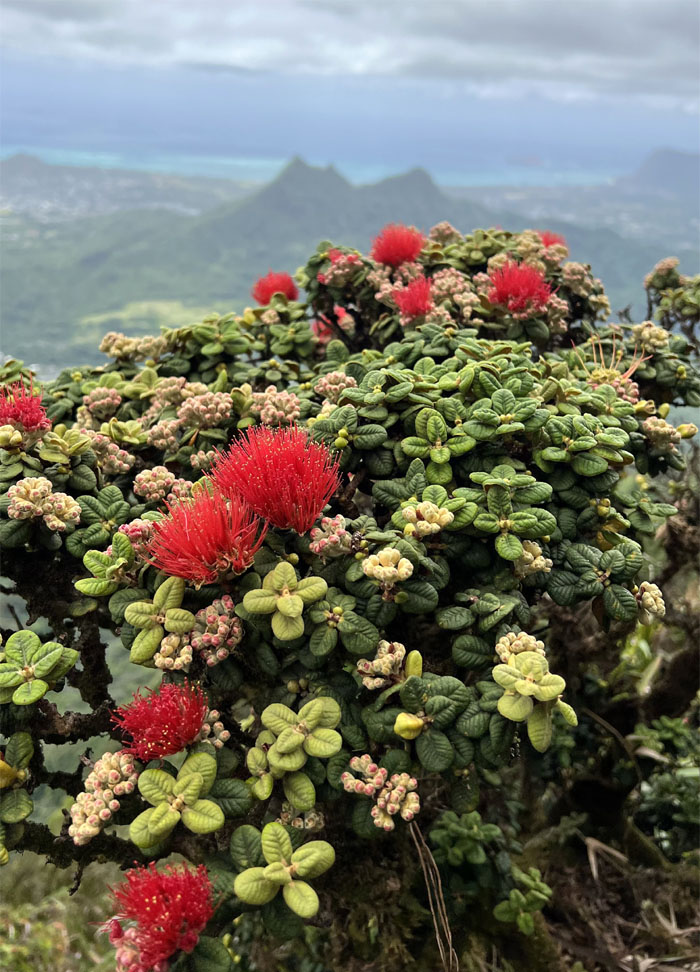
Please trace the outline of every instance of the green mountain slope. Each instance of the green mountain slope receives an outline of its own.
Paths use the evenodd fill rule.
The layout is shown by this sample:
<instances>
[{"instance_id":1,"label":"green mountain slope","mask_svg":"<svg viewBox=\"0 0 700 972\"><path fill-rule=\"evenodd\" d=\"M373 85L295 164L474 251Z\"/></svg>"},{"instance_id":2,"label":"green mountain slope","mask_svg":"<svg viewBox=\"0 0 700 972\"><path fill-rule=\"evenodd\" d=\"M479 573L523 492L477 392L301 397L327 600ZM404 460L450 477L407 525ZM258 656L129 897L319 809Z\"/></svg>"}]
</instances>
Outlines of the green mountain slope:
<instances>
[{"instance_id":1,"label":"green mountain slope","mask_svg":"<svg viewBox=\"0 0 700 972\"><path fill-rule=\"evenodd\" d=\"M223 203L196 216L155 209L126 211L47 225L18 217L9 218L1 271L2 351L50 367L89 357L95 361L95 323L82 329L79 322L88 315L108 314L132 302L177 301L190 307L241 308L248 302L252 281L270 268L294 271L321 239L366 248L372 236L388 221L410 222L424 229L445 218L465 232L477 226L502 225L515 230L525 228L522 216L489 210L473 201L446 196L420 169L367 186L354 187L332 168L312 168L296 158L274 181L250 197ZM614 309L640 300L642 275L665 253L661 246L625 240L610 230L592 231L550 221L548 226L565 234L574 258L591 261L609 289Z\"/></svg>"}]
</instances>

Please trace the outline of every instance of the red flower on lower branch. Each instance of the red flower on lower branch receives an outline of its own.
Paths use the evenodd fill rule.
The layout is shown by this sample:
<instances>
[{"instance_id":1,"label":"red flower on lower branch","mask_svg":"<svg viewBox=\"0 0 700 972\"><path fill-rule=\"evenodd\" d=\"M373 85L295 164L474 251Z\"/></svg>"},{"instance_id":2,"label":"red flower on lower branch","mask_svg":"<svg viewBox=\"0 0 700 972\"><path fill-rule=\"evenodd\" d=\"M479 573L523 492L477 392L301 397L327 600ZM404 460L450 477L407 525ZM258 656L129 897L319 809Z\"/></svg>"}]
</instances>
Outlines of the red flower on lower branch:
<instances>
[{"instance_id":1,"label":"red flower on lower branch","mask_svg":"<svg viewBox=\"0 0 700 972\"><path fill-rule=\"evenodd\" d=\"M172 755L181 751L196 740L202 729L208 709L208 701L201 688L190 684L186 681L183 685L171 684L161 684L157 691L149 690L147 695L142 696L140 691L135 694L131 703L118 708L111 719L132 740L124 749L143 762Z\"/></svg>"},{"instance_id":2,"label":"red flower on lower branch","mask_svg":"<svg viewBox=\"0 0 700 972\"><path fill-rule=\"evenodd\" d=\"M148 867L137 867L126 872L126 880L111 891L117 914L109 924L110 941L117 949L117 972L166 972L168 960L178 952L191 952L197 944L201 933L214 914L213 889L205 867L201 865L195 869L186 864L175 866L169 865L158 871L152 862ZM121 926L121 921L134 922L125 929Z\"/></svg>"},{"instance_id":3,"label":"red flower on lower branch","mask_svg":"<svg viewBox=\"0 0 700 972\"><path fill-rule=\"evenodd\" d=\"M488 299L491 303L507 307L510 312L519 315L539 313L545 309L552 292L551 287L546 281L543 273L535 267L525 264L519 264L513 261L509 261L489 274L492 287L488 293Z\"/></svg>"},{"instance_id":4,"label":"red flower on lower branch","mask_svg":"<svg viewBox=\"0 0 700 972\"><path fill-rule=\"evenodd\" d=\"M212 476L215 485L223 489L239 491L251 508L274 525L282 529L292 529L302 535L311 528L339 484L338 459L334 459L327 447L310 439L305 432L296 427L274 430L262 425L251 430L234 442L225 453L220 453L215 461Z\"/></svg>"},{"instance_id":5,"label":"red flower on lower branch","mask_svg":"<svg viewBox=\"0 0 700 972\"><path fill-rule=\"evenodd\" d=\"M229 573L240 574L249 567L264 538L267 528L239 496L230 490L215 489L211 492L202 489L192 498L168 507L168 516L156 522L147 549L151 563L169 575L183 578L198 586L215 581Z\"/></svg>"},{"instance_id":6,"label":"red flower on lower branch","mask_svg":"<svg viewBox=\"0 0 700 972\"><path fill-rule=\"evenodd\" d=\"M10 425L22 431L35 432L51 428L52 423L47 417L45 408L42 404L42 393L34 391L32 383L28 390L20 380L14 383L0 388L0 425Z\"/></svg>"},{"instance_id":7,"label":"red flower on lower branch","mask_svg":"<svg viewBox=\"0 0 700 972\"><path fill-rule=\"evenodd\" d=\"M268 305L274 293L282 293L289 300L296 300L298 296L298 289L292 277L287 272L276 272L270 271L267 275L258 279L252 290L252 297L261 305Z\"/></svg>"},{"instance_id":8,"label":"red flower on lower branch","mask_svg":"<svg viewBox=\"0 0 700 972\"><path fill-rule=\"evenodd\" d=\"M393 290L392 295L402 317L411 321L424 316L433 308L433 302L431 294L431 281L422 275L413 280L403 288Z\"/></svg>"}]
</instances>

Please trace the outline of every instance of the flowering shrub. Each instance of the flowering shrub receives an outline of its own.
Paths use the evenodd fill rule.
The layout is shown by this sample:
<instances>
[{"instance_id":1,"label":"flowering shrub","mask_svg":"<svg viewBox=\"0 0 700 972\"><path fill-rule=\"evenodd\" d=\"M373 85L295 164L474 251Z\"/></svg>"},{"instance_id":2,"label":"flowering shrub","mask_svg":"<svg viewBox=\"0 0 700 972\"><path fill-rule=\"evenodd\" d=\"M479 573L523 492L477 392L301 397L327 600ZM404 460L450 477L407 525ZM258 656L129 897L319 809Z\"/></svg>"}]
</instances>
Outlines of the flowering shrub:
<instances>
[{"instance_id":1,"label":"flowering shrub","mask_svg":"<svg viewBox=\"0 0 700 972\"><path fill-rule=\"evenodd\" d=\"M658 624L667 610L642 543L678 510L653 498L653 478L683 469L692 424L672 425L671 405L700 405L700 383L688 338L659 322L609 323L606 297L587 265L568 263L565 240L548 232L476 231L466 237L442 223L426 236L411 227L386 226L367 255L323 243L295 278L271 272L252 288L259 306L143 340L108 334L100 346L113 360L102 368L64 372L39 391L23 373L0 391L0 545L18 591L53 627L53 641L16 631L0 649L0 731L8 737L0 779L0 862L13 850L40 849L59 865L110 858L130 866L108 925L118 970L224 972L232 968L231 920L242 915L270 951L284 938L307 943L302 922L314 922L331 968L404 969L454 968L472 921L532 934L552 892L535 868L522 870L515 814L523 764L544 778L543 761L579 739L577 709L587 678L577 632L554 624L560 613L584 608L613 645L638 623ZM134 665L162 673L158 688L125 699L99 637L107 628ZM63 788L75 800L56 843L33 813L30 794L39 783ZM102 736L109 750L85 770L76 754L74 773L53 773L43 761L42 743L72 744ZM675 264L656 268L646 285L682 314ZM67 712L53 701L66 683L79 691L89 711ZM173 852L197 865L160 865Z\"/></svg>"}]
</instances>

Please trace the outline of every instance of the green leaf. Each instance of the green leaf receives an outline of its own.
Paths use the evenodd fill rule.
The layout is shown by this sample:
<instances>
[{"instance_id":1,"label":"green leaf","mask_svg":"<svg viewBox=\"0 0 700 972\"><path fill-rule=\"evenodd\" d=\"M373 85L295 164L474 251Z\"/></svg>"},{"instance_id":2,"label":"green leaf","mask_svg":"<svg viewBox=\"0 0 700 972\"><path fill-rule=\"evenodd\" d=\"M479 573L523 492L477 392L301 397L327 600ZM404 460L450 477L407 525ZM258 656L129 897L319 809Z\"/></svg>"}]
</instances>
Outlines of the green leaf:
<instances>
[{"instance_id":1,"label":"green leaf","mask_svg":"<svg viewBox=\"0 0 700 972\"><path fill-rule=\"evenodd\" d=\"M158 612L153 602L147 601L133 601L125 608L124 617L127 622L137 628L144 629L149 629L158 625L157 617Z\"/></svg>"},{"instance_id":2,"label":"green leaf","mask_svg":"<svg viewBox=\"0 0 700 972\"><path fill-rule=\"evenodd\" d=\"M280 703L272 703L265 708L261 715L261 721L266 728L279 735L286 729L297 724L298 718L296 714L287 706Z\"/></svg>"},{"instance_id":3,"label":"green leaf","mask_svg":"<svg viewBox=\"0 0 700 972\"><path fill-rule=\"evenodd\" d=\"M301 616L295 617L287 617L277 610L272 617L272 630L275 636L281 641L293 641L302 636L304 632L304 621Z\"/></svg>"},{"instance_id":4,"label":"green leaf","mask_svg":"<svg viewBox=\"0 0 700 972\"><path fill-rule=\"evenodd\" d=\"M191 631L195 624L195 616L190 612L181 608L173 608L166 611L164 627L167 632L182 634Z\"/></svg>"},{"instance_id":5,"label":"green leaf","mask_svg":"<svg viewBox=\"0 0 700 972\"><path fill-rule=\"evenodd\" d=\"M528 696L519 695L515 693L505 692L498 701L498 712L505 718L515 722L520 722L524 721L529 717L533 710L533 704L532 699Z\"/></svg>"},{"instance_id":6,"label":"green leaf","mask_svg":"<svg viewBox=\"0 0 700 972\"><path fill-rule=\"evenodd\" d=\"M236 878L234 885L234 892L240 900L248 904L260 906L272 900L279 890L279 885L269 881L264 877L264 867L252 867L241 872Z\"/></svg>"},{"instance_id":7,"label":"green leaf","mask_svg":"<svg viewBox=\"0 0 700 972\"><path fill-rule=\"evenodd\" d=\"M310 810L315 805L316 799L316 793L315 788L312 782L306 774L302 772L285 774L282 781L285 796L295 809L302 812Z\"/></svg>"},{"instance_id":8,"label":"green leaf","mask_svg":"<svg viewBox=\"0 0 700 972\"><path fill-rule=\"evenodd\" d=\"M27 732L20 731L13 734L10 738L5 750L5 759L7 763L15 769L24 769L30 762L34 752L34 747L31 735Z\"/></svg>"},{"instance_id":9,"label":"green leaf","mask_svg":"<svg viewBox=\"0 0 700 972\"><path fill-rule=\"evenodd\" d=\"M551 713L547 705L536 705L532 713L527 722L528 735L531 743L538 752L545 752L551 742L552 726Z\"/></svg>"},{"instance_id":10,"label":"green leaf","mask_svg":"<svg viewBox=\"0 0 700 972\"><path fill-rule=\"evenodd\" d=\"M474 620L474 615L466 608L453 605L436 611L435 616L438 626L447 630L459 630L472 624Z\"/></svg>"},{"instance_id":11,"label":"green leaf","mask_svg":"<svg viewBox=\"0 0 700 972\"><path fill-rule=\"evenodd\" d=\"M175 788L175 779L168 773L162 770L156 769L148 769L141 773L138 780L138 787L139 791L148 802L154 806L168 800L168 798L173 792Z\"/></svg>"},{"instance_id":12,"label":"green leaf","mask_svg":"<svg viewBox=\"0 0 700 972\"><path fill-rule=\"evenodd\" d=\"M603 604L607 615L618 621L631 621L637 618L638 608L636 599L632 593L622 586L613 584L605 589L603 593Z\"/></svg>"},{"instance_id":13,"label":"green leaf","mask_svg":"<svg viewBox=\"0 0 700 972\"><path fill-rule=\"evenodd\" d=\"M268 824L263 828L262 835L262 852L264 857L268 864L280 861L288 863L291 861L293 851L291 841L289 835L282 824L274 822Z\"/></svg>"},{"instance_id":14,"label":"green leaf","mask_svg":"<svg viewBox=\"0 0 700 972\"><path fill-rule=\"evenodd\" d=\"M34 703L41 699L49 689L49 685L41 679L34 679L23 684L16 688L12 696L12 702L16 705L29 705Z\"/></svg>"},{"instance_id":15,"label":"green leaf","mask_svg":"<svg viewBox=\"0 0 700 972\"><path fill-rule=\"evenodd\" d=\"M509 561L516 561L522 556L523 548L521 541L513 534L507 533L501 534L496 538L495 543L496 550L500 557Z\"/></svg>"},{"instance_id":16,"label":"green leaf","mask_svg":"<svg viewBox=\"0 0 700 972\"><path fill-rule=\"evenodd\" d=\"M74 585L79 592L91 597L96 597L114 594L118 589L118 583L99 578L84 578L76 581Z\"/></svg>"},{"instance_id":17,"label":"green leaf","mask_svg":"<svg viewBox=\"0 0 700 972\"><path fill-rule=\"evenodd\" d=\"M216 781L208 794L210 799L215 800L222 809L227 818L241 817L247 814L253 803L250 791L245 782L239 779L222 779Z\"/></svg>"},{"instance_id":18,"label":"green leaf","mask_svg":"<svg viewBox=\"0 0 700 972\"><path fill-rule=\"evenodd\" d=\"M153 603L156 613L163 614L167 611L180 607L185 593L185 582L182 578L176 577L169 577L160 585L156 591L153 599Z\"/></svg>"},{"instance_id":19,"label":"green leaf","mask_svg":"<svg viewBox=\"0 0 700 972\"><path fill-rule=\"evenodd\" d=\"M203 784L201 790L201 794L204 795L208 793L212 786L216 777L217 769L217 765L216 758L209 753L203 752L196 752L189 756L184 762L177 775L178 781L182 781L190 774L200 774L203 780Z\"/></svg>"},{"instance_id":20,"label":"green leaf","mask_svg":"<svg viewBox=\"0 0 700 972\"><path fill-rule=\"evenodd\" d=\"M164 629L160 625L140 631L132 644L130 651L130 661L136 664L145 664L151 660L159 648L161 642L165 635Z\"/></svg>"},{"instance_id":21,"label":"green leaf","mask_svg":"<svg viewBox=\"0 0 700 972\"><path fill-rule=\"evenodd\" d=\"M375 650L379 641L379 630L371 621L353 612L346 612L338 625L338 630L343 646L354 655L367 656Z\"/></svg>"},{"instance_id":22,"label":"green leaf","mask_svg":"<svg viewBox=\"0 0 700 972\"><path fill-rule=\"evenodd\" d=\"M15 824L27 818L31 813L33 809L33 801L24 789L16 789L4 794L0 799L0 822L7 824Z\"/></svg>"},{"instance_id":23,"label":"green leaf","mask_svg":"<svg viewBox=\"0 0 700 972\"><path fill-rule=\"evenodd\" d=\"M300 581L295 592L302 600L306 604L310 604L323 598L328 588L326 581L322 577L312 576Z\"/></svg>"},{"instance_id":24,"label":"green leaf","mask_svg":"<svg viewBox=\"0 0 700 972\"><path fill-rule=\"evenodd\" d=\"M300 881L294 880L283 888L283 894L284 900L289 908L300 917L304 919L310 919L318 912L319 906L319 901L318 896L312 887L304 881Z\"/></svg>"},{"instance_id":25,"label":"green leaf","mask_svg":"<svg viewBox=\"0 0 700 972\"><path fill-rule=\"evenodd\" d=\"M270 614L276 611L278 598L276 592L267 590L258 589L249 591L243 597L243 608L253 614Z\"/></svg>"},{"instance_id":26,"label":"green leaf","mask_svg":"<svg viewBox=\"0 0 700 972\"><path fill-rule=\"evenodd\" d=\"M442 772L450 766L454 758L454 752L447 736L439 730L429 729L418 737L416 741L416 753L421 764L430 772Z\"/></svg>"},{"instance_id":27,"label":"green leaf","mask_svg":"<svg viewBox=\"0 0 700 972\"><path fill-rule=\"evenodd\" d=\"M232 959L227 949L221 940L202 935L199 939L196 946L189 956L189 963L192 972L230 972L234 968Z\"/></svg>"},{"instance_id":28,"label":"green leaf","mask_svg":"<svg viewBox=\"0 0 700 972\"><path fill-rule=\"evenodd\" d=\"M230 855L235 865L241 869L258 866L263 863L261 836L260 832L252 825L244 824L236 829L231 836L230 845Z\"/></svg>"},{"instance_id":29,"label":"green leaf","mask_svg":"<svg viewBox=\"0 0 700 972\"><path fill-rule=\"evenodd\" d=\"M324 728L316 728L304 741L303 748L308 755L321 758L328 758L336 754L342 748L342 737L338 732L332 729Z\"/></svg>"},{"instance_id":30,"label":"green leaf","mask_svg":"<svg viewBox=\"0 0 700 972\"><path fill-rule=\"evenodd\" d=\"M292 854L292 862L296 865L297 873L301 878L312 878L317 877L326 872L335 863L335 851L331 844L325 841L316 840L305 843Z\"/></svg>"},{"instance_id":31,"label":"green leaf","mask_svg":"<svg viewBox=\"0 0 700 972\"><path fill-rule=\"evenodd\" d=\"M220 806L210 800L199 799L191 807L187 807L182 810L182 822L188 829L197 834L205 834L215 832L224 826L225 820L224 814Z\"/></svg>"}]
</instances>

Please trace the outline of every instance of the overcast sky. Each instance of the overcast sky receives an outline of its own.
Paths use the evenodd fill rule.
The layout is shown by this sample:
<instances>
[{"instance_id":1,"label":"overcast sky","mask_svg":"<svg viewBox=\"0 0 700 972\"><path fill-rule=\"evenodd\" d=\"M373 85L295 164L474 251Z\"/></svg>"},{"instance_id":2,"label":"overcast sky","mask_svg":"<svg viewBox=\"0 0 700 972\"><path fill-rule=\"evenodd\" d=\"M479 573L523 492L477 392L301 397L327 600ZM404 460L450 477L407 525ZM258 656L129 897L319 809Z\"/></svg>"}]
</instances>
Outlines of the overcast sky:
<instances>
[{"instance_id":1,"label":"overcast sky","mask_svg":"<svg viewBox=\"0 0 700 972\"><path fill-rule=\"evenodd\" d=\"M699 93L700 2L691 0L252 0L0 0L0 31L4 54L6 140L15 141L23 120L32 122L34 134L66 112L66 126L74 135L84 108L84 131L99 134L100 122L88 113L90 93L100 92L110 102L113 125L122 108L138 128L139 96L129 85L137 78L143 98L164 110L159 85L177 93L185 121L191 114L194 140L198 114L206 115L207 89L215 101L225 90L238 103L242 127L257 116L259 128L277 123L273 91L288 111L293 93L301 118L306 111L326 120L334 114L354 118L363 110L392 129L398 111L409 125L407 97L413 99L418 123L436 113L459 124L483 124L490 111L497 128L510 123L544 131L571 121L571 128L598 124L603 134L618 132L620 144L693 148ZM81 72L86 93L70 104L69 79ZM289 76L288 85L279 86L279 74ZM197 101L181 100L186 88Z\"/></svg>"}]
</instances>

